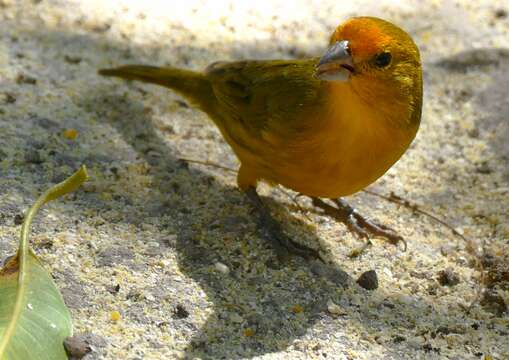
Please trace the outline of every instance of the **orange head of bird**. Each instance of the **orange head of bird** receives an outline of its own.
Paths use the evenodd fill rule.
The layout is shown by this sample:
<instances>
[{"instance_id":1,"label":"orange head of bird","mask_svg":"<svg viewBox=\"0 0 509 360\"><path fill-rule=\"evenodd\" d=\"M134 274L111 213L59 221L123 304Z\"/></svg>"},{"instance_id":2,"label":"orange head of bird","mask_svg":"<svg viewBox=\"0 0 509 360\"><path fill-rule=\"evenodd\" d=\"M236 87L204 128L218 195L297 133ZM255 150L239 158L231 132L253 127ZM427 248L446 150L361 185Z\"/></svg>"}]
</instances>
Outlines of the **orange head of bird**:
<instances>
[{"instance_id":1,"label":"orange head of bird","mask_svg":"<svg viewBox=\"0 0 509 360\"><path fill-rule=\"evenodd\" d=\"M350 83L356 92L368 102L377 103L383 98L402 103L412 103L414 107L419 107L422 100L422 73L419 52L417 47L410 36L403 30L391 23L384 20L372 17L357 17L348 20L339 26L331 36L329 47L316 65L315 75L318 79L329 82Z\"/></svg>"}]
</instances>

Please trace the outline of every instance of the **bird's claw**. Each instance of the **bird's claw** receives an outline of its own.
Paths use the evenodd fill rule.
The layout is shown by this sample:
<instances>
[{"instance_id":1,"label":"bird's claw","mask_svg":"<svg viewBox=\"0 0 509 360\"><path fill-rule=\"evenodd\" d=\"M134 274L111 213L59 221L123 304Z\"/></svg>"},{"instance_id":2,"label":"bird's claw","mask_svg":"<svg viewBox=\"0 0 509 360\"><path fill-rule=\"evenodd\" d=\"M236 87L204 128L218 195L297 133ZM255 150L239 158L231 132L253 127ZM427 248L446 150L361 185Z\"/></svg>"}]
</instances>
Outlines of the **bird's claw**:
<instances>
[{"instance_id":1,"label":"bird's claw","mask_svg":"<svg viewBox=\"0 0 509 360\"><path fill-rule=\"evenodd\" d=\"M385 225L374 222L361 216L356 210L341 199L333 200L337 207L334 207L317 198L313 198L313 204L321 209L327 214L339 221L344 223L350 231L360 238L366 240L366 242L361 248L353 250L350 255L350 257L356 257L363 253L371 244L370 238L375 237L379 237L385 239L390 243L394 245L401 243L403 243L403 249L405 252L407 248L407 244L403 237L399 235L392 229Z\"/></svg>"},{"instance_id":2,"label":"bird's claw","mask_svg":"<svg viewBox=\"0 0 509 360\"><path fill-rule=\"evenodd\" d=\"M403 249L405 252L407 248L407 244L403 237L395 232L393 229L385 225L377 223L363 217L355 211L352 215L355 222L354 232L363 238L369 238L370 236L384 238L390 243L397 246L400 242L403 243ZM361 234L355 229L359 229L363 233Z\"/></svg>"}]
</instances>

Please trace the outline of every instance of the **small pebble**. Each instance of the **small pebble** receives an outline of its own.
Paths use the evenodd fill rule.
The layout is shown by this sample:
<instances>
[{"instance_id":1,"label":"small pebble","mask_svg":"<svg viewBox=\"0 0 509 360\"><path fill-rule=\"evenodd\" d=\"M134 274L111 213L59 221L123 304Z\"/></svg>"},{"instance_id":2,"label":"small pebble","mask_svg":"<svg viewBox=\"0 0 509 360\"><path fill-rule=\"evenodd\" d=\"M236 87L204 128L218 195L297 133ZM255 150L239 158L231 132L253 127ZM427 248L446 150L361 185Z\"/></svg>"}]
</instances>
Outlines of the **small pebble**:
<instances>
[{"instance_id":1,"label":"small pebble","mask_svg":"<svg viewBox=\"0 0 509 360\"><path fill-rule=\"evenodd\" d=\"M219 272L223 274L228 274L230 270L227 265L224 264L220 262L216 262L214 265L215 269Z\"/></svg>"},{"instance_id":2,"label":"small pebble","mask_svg":"<svg viewBox=\"0 0 509 360\"><path fill-rule=\"evenodd\" d=\"M369 290L374 290L378 288L378 280L377 275L375 270L369 270L360 275L360 276L357 281L358 284L363 288Z\"/></svg>"},{"instance_id":3,"label":"small pebble","mask_svg":"<svg viewBox=\"0 0 509 360\"><path fill-rule=\"evenodd\" d=\"M16 214L14 217L14 224L17 225L21 225L23 223L24 219L24 214Z\"/></svg>"},{"instance_id":4,"label":"small pebble","mask_svg":"<svg viewBox=\"0 0 509 360\"><path fill-rule=\"evenodd\" d=\"M448 269L443 270L438 273L438 282L443 286L453 286L457 285L460 281L460 280L459 276L450 268L446 268Z\"/></svg>"},{"instance_id":5,"label":"small pebble","mask_svg":"<svg viewBox=\"0 0 509 360\"><path fill-rule=\"evenodd\" d=\"M231 313L229 316L230 321L232 321L234 323L242 323L244 321L243 317L236 313Z\"/></svg>"},{"instance_id":6,"label":"small pebble","mask_svg":"<svg viewBox=\"0 0 509 360\"><path fill-rule=\"evenodd\" d=\"M507 17L507 11L505 9L501 8L495 11L495 17L499 19L502 19Z\"/></svg>"},{"instance_id":7,"label":"small pebble","mask_svg":"<svg viewBox=\"0 0 509 360\"><path fill-rule=\"evenodd\" d=\"M64 340L64 346L67 353L71 358L78 359L82 358L87 354L92 351L90 344L82 338L77 336L72 336L74 337L69 337Z\"/></svg>"},{"instance_id":8,"label":"small pebble","mask_svg":"<svg viewBox=\"0 0 509 360\"><path fill-rule=\"evenodd\" d=\"M65 339L64 344L65 349L71 360L72 359L80 359L84 357L91 352L97 351L98 348L102 348L106 347L107 343L105 339L99 336L92 333L81 333ZM88 359L93 357L87 356Z\"/></svg>"},{"instance_id":9,"label":"small pebble","mask_svg":"<svg viewBox=\"0 0 509 360\"><path fill-rule=\"evenodd\" d=\"M332 300L328 300L327 303L327 308L328 312L334 315L342 315L346 314L344 310L338 305L333 302Z\"/></svg>"}]
</instances>

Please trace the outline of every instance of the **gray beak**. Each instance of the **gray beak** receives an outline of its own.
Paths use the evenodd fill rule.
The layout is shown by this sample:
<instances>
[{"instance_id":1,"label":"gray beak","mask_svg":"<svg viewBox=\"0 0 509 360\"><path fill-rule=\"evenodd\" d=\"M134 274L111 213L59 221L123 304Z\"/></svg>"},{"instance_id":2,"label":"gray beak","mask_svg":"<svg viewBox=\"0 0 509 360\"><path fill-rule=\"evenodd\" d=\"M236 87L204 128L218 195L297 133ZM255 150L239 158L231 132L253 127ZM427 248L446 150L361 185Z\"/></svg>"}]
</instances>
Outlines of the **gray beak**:
<instances>
[{"instance_id":1,"label":"gray beak","mask_svg":"<svg viewBox=\"0 0 509 360\"><path fill-rule=\"evenodd\" d=\"M347 81L350 75L354 70L353 63L347 40L339 41L330 46L325 53L316 66L315 75L319 80L334 81Z\"/></svg>"}]
</instances>

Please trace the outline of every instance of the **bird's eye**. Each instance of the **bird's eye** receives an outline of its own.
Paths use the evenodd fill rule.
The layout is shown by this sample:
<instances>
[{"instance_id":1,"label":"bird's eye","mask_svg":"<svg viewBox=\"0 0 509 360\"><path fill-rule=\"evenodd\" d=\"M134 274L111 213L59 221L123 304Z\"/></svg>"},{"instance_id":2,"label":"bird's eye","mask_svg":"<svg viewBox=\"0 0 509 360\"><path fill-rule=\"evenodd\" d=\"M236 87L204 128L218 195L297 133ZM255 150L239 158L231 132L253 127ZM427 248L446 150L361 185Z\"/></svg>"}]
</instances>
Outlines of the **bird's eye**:
<instances>
[{"instance_id":1,"label":"bird's eye","mask_svg":"<svg viewBox=\"0 0 509 360\"><path fill-rule=\"evenodd\" d=\"M388 52L383 52L375 56L375 65L378 67L382 68L387 66L391 63L392 57L390 53Z\"/></svg>"}]
</instances>

